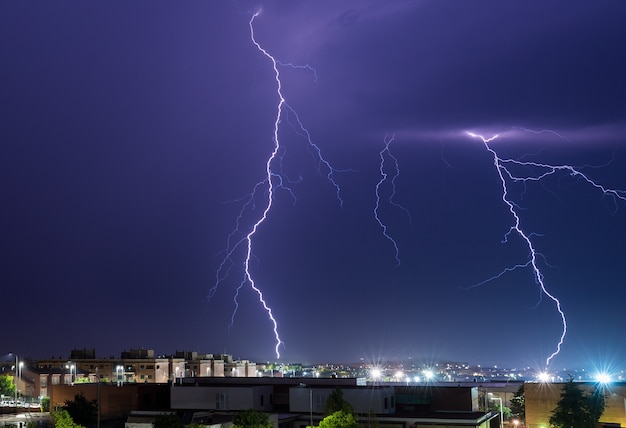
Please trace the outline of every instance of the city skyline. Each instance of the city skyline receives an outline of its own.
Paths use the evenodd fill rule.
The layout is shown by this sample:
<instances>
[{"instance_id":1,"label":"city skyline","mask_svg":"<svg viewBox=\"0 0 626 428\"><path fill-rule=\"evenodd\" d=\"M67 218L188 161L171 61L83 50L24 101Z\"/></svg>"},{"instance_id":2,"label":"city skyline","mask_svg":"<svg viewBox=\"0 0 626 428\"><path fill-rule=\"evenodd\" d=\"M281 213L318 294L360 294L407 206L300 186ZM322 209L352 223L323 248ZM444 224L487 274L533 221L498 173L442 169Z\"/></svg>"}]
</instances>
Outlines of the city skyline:
<instances>
[{"instance_id":1,"label":"city skyline","mask_svg":"<svg viewBox=\"0 0 626 428\"><path fill-rule=\"evenodd\" d=\"M44 5L6 3L0 6L0 35L10 42L1 47L3 90L1 140L5 142L0 179L5 183L0 280L5 286L8 351L40 358L65 352L75 346L101 349L104 355L125 348L215 349L261 361L448 360L556 370L565 367L621 368L626 357L623 322L626 226L625 62L621 60L626 5L614 1L506 4L483 0L476 3L451 5L433 1L369 2L238 2L82 3L67 0Z\"/></svg>"}]
</instances>

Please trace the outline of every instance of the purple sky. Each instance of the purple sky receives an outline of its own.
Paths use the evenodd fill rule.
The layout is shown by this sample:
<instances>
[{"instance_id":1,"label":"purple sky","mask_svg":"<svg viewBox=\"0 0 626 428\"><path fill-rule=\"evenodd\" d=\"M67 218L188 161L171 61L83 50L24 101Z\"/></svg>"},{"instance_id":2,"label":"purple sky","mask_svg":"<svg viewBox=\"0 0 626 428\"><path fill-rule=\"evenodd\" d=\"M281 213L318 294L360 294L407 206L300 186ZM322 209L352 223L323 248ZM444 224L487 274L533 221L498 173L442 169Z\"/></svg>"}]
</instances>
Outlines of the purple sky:
<instances>
[{"instance_id":1,"label":"purple sky","mask_svg":"<svg viewBox=\"0 0 626 428\"><path fill-rule=\"evenodd\" d=\"M283 94L333 169L343 206L321 163L291 114L284 113L279 126L280 158L272 162L273 182L291 190L275 188L272 210L252 239L250 271L279 325L281 361L313 362L418 358L543 368L563 329L554 302L541 293L530 268L520 269L477 288L466 289L512 266L528 262L529 249L518 235L502 241L513 222L491 154L482 143L464 132L501 136L490 145L503 158L557 165L571 164L604 187L626 190L626 25L625 1L472 1L348 1L190 1L4 2L0 4L0 140L1 224L0 245L5 351L33 357L66 356L72 348L95 347L98 356L118 355L124 349L144 347L166 355L177 350L223 353L259 361L276 360L273 326L248 283L237 293L238 310L230 327L236 289L241 284L245 245L234 250L229 271L211 294L230 234L235 228L246 197L265 176L279 100L271 62L251 42L249 24L252 14L263 9L254 22L256 41L281 63L315 68L279 67ZM624 368L624 337L626 202L606 196L580 178L562 171L538 181L510 184L509 196L536 251L546 289L560 300L569 326L561 352L551 361L552 368L611 364ZM394 200L411 214L390 203L390 181L381 184L379 215L399 248L400 267L396 267L395 250L374 217L381 151L392 134L391 151L400 168ZM268 202L263 185L230 242L246 235ZM517 172L536 175L536 169L524 167ZM383 171L391 178L390 162Z\"/></svg>"}]
</instances>

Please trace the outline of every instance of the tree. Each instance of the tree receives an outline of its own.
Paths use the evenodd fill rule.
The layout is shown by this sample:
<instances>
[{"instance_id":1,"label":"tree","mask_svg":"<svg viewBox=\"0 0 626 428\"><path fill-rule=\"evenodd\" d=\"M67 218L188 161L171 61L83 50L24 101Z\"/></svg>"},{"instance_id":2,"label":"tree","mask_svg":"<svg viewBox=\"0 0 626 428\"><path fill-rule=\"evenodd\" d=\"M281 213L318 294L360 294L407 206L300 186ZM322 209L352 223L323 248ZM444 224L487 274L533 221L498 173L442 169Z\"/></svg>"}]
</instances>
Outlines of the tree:
<instances>
[{"instance_id":1,"label":"tree","mask_svg":"<svg viewBox=\"0 0 626 428\"><path fill-rule=\"evenodd\" d=\"M522 383L518 389L514 394L510 401L510 407L511 415L516 418L520 419L521 421L525 421L525 405L524 384Z\"/></svg>"},{"instance_id":2,"label":"tree","mask_svg":"<svg viewBox=\"0 0 626 428\"><path fill-rule=\"evenodd\" d=\"M67 400L63 408L77 424L85 426L92 424L97 420L97 400L88 401L82 394L76 395L73 401Z\"/></svg>"},{"instance_id":3,"label":"tree","mask_svg":"<svg viewBox=\"0 0 626 428\"><path fill-rule=\"evenodd\" d=\"M13 376L7 375L1 375L0 378L0 394L8 396L14 396L16 389Z\"/></svg>"},{"instance_id":4,"label":"tree","mask_svg":"<svg viewBox=\"0 0 626 428\"><path fill-rule=\"evenodd\" d=\"M358 422L352 412L340 411L335 412L321 420L319 424L319 428L358 428L359 426Z\"/></svg>"},{"instance_id":5,"label":"tree","mask_svg":"<svg viewBox=\"0 0 626 428\"><path fill-rule=\"evenodd\" d=\"M74 422L74 421L70 415L66 410L59 410L51 413L51 417L55 428L84 428L84 427Z\"/></svg>"},{"instance_id":6,"label":"tree","mask_svg":"<svg viewBox=\"0 0 626 428\"><path fill-rule=\"evenodd\" d=\"M50 398L48 397L43 397L41 400L41 407L44 412L49 412L50 410Z\"/></svg>"},{"instance_id":7,"label":"tree","mask_svg":"<svg viewBox=\"0 0 626 428\"><path fill-rule=\"evenodd\" d=\"M239 413L233 418L233 423L234 427L239 428L273 428L274 424L270 420L268 415L262 412L260 412L254 409L250 409Z\"/></svg>"},{"instance_id":8,"label":"tree","mask_svg":"<svg viewBox=\"0 0 626 428\"><path fill-rule=\"evenodd\" d=\"M354 409L352 405L347 401L343 397L343 393L340 388L336 388L329 396L326 403L325 410L325 415L328 416L334 414L335 412L342 411L346 413L354 414Z\"/></svg>"},{"instance_id":9,"label":"tree","mask_svg":"<svg viewBox=\"0 0 626 428\"><path fill-rule=\"evenodd\" d=\"M548 422L555 428L595 428L604 410L605 404L605 398L602 390L596 388L591 394L584 392L580 385L574 382L571 375L569 381L563 385L559 401Z\"/></svg>"},{"instance_id":10,"label":"tree","mask_svg":"<svg viewBox=\"0 0 626 428\"><path fill-rule=\"evenodd\" d=\"M488 411L494 411L492 412L502 413L504 420L506 420L510 419L511 415L511 411L509 407L505 406L500 407L500 402L494 402L490 400L488 407Z\"/></svg>"}]
</instances>

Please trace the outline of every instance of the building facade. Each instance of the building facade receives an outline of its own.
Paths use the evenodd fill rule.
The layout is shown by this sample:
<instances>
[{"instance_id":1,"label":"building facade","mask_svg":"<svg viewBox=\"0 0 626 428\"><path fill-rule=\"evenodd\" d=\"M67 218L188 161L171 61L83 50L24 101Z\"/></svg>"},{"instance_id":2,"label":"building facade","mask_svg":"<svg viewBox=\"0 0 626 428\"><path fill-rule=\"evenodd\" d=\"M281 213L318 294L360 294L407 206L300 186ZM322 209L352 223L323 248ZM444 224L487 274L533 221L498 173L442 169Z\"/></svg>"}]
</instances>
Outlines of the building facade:
<instances>
[{"instance_id":1,"label":"building facade","mask_svg":"<svg viewBox=\"0 0 626 428\"><path fill-rule=\"evenodd\" d=\"M560 399L563 383L541 383L529 382L524 385L526 424L526 428L549 428L549 420ZM613 427L626 426L626 383L614 383L603 385L597 383L583 382L578 383L582 389L590 393L597 387L601 388L605 396L605 409L600 419L601 424L598 426L609 426Z\"/></svg>"}]
</instances>

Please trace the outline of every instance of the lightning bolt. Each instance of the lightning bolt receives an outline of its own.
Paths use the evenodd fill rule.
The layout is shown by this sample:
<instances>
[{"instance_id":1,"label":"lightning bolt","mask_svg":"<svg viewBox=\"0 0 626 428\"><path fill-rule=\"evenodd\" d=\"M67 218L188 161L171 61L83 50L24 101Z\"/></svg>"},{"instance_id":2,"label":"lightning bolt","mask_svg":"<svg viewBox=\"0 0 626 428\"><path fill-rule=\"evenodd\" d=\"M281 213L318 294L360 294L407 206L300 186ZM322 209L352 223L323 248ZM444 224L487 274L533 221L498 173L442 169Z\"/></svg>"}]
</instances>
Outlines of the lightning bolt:
<instances>
[{"instance_id":1,"label":"lightning bolt","mask_svg":"<svg viewBox=\"0 0 626 428\"><path fill-rule=\"evenodd\" d=\"M510 270L520 267L531 266L536 282L539 286L542 293L553 301L560 316L562 321L562 332L557 344L556 349L546 360L546 366L559 353L567 332L567 323L564 311L562 310L560 301L552 294L547 289L544 283L543 276L538 266L537 259L537 253L531 240L529 235L523 231L520 225L520 218L516 210L515 204L508 199L508 189L505 175L510 177L511 175L504 165L504 162L491 147L489 143L497 138L497 134L489 138L467 131L467 135L473 138L479 138L483 143L486 149L490 152L493 157L493 163L499 176L502 187L502 199L513 218L514 223L511 227L507 235L515 231L526 244L530 254L530 258L529 262L523 265L518 265Z\"/></svg>"},{"instance_id":2,"label":"lightning bolt","mask_svg":"<svg viewBox=\"0 0 626 428\"><path fill-rule=\"evenodd\" d=\"M396 180L399 176L400 172L397 158L390 152L390 146L396 136L392 136L389 138L385 137L384 141L385 145L383 149L379 152L380 160L380 178L375 187L376 200L375 207L373 211L375 219L381 228L384 237L391 242L395 250L396 267L400 266L401 262L399 255L399 248L396 241L388 232L388 227L381 219L379 213L381 198L381 186L388 181L391 185L391 191L388 202L393 206L404 211L411 221L411 216L409 211L401 205L394 201L394 197L396 194ZM389 159L391 162L393 174L390 180L385 167Z\"/></svg>"},{"instance_id":3,"label":"lightning bolt","mask_svg":"<svg viewBox=\"0 0 626 428\"><path fill-rule=\"evenodd\" d=\"M269 216L278 190L285 190L296 203L295 195L284 178L282 172L282 163L285 150L279 137L281 118L285 118L297 135L306 139L308 147L317 163L316 171L321 174L325 168L327 179L333 187L339 203L343 205L339 186L335 180L334 173L344 171L336 170L321 155L321 149L317 146L295 110L287 104L283 91L280 71L279 67L287 67L295 69L305 69L313 72L315 80L317 80L316 70L308 65L300 66L289 63L283 63L275 59L256 39L254 28L254 21L259 16L260 10L252 15L248 23L251 42L256 48L272 65L273 73L278 101L273 126L273 149L265 163L265 177L255 184L252 191L243 197L234 201L242 205L237 217L234 230L228 235L226 248L223 252L223 257L216 271L214 286L210 289L207 300L212 298L220 285L229 275L235 265L234 257L243 252L242 270L243 274L233 297L234 307L229 328L233 326L235 317L239 307L238 298L241 290L247 283L257 296L271 323L275 341L275 351L277 358L280 358L280 347L284 344L279 335L278 323L261 290L257 285L251 272L251 262L253 258L253 239L259 229ZM247 228L246 225L257 210L257 203L262 206L261 211ZM296 120L290 120L291 116Z\"/></svg>"},{"instance_id":4,"label":"lightning bolt","mask_svg":"<svg viewBox=\"0 0 626 428\"><path fill-rule=\"evenodd\" d=\"M490 146L490 142L498 138L497 134L489 138L469 131L465 133L470 137L480 139L493 158L493 163L500 179L502 190L502 199L513 218L513 224L502 241L506 243L510 234L516 234L525 242L529 252L529 260L525 263L506 268L498 274L471 287L479 286L496 279L507 273L520 268L531 267L536 282L539 286L541 293L553 301L562 320L562 331L555 350L546 360L546 366L549 366L551 360L559 354L567 332L567 321L559 299L549 292L544 282L544 278L538 266L538 257L542 255L537 252L531 240L532 234L526 233L521 227L521 221L517 210L518 208L508 196L507 180L511 182L536 182L559 172L565 172L571 176L579 178L596 189L600 190L603 196L610 197L616 205L619 201L626 202L626 191L606 187L598 183L578 169L570 165L556 165L512 159L507 159L499 157L496 151ZM536 173L521 176L514 174L511 170L510 166L517 166L530 168ZM534 131L522 129L527 132L540 133L550 133L568 141L568 139L554 131L548 130Z\"/></svg>"}]
</instances>

